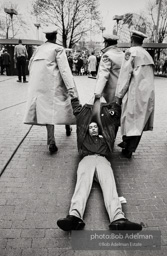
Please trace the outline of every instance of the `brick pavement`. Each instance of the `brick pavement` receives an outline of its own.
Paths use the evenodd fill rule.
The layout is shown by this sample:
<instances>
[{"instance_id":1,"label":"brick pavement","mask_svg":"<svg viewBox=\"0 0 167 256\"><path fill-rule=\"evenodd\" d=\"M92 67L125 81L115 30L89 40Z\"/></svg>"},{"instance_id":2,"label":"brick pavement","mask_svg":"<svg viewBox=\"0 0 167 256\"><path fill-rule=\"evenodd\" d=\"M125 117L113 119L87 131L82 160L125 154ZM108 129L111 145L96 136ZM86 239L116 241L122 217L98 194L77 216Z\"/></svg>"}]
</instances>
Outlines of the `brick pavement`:
<instances>
[{"instance_id":1,"label":"brick pavement","mask_svg":"<svg viewBox=\"0 0 167 256\"><path fill-rule=\"evenodd\" d=\"M162 233L162 249L159 251L87 251L74 251L71 247L71 234L63 231L58 228L56 223L58 218L67 216L71 197L73 193L76 179L76 170L79 159L78 158L76 142L75 126L74 125L71 137L65 137L65 130L64 126L56 126L56 138L59 149L57 155L50 156L47 151L46 142L46 132L45 127L34 126L17 152L3 174L0 179L0 256L52 256L63 255L67 256L108 255L117 256L166 255L167 251L167 188L166 184L167 180L167 175L166 171L167 161L166 153L167 149L167 135L166 131L167 123L167 108L166 97L167 93L166 78L156 78L155 82L156 88L156 98L155 127L153 132L148 132L144 133L140 144L132 160L123 158L117 145L121 138L120 133L118 133L112 160L112 164L117 184L119 196L124 196L127 200L127 204L122 205L127 217L131 220L142 222L144 226L144 230L160 230ZM0 112L1 137L0 162L2 167L13 149L28 130L29 126L22 124L25 103L23 103L15 107ZM100 189L97 184L93 184L93 188L87 206L84 219L86 223L85 230L108 230L108 217L104 205ZM11 77L11 79L4 82L0 82L0 92L4 97L4 102L0 104L1 108L13 105L26 99L27 84L23 86L15 83L15 77ZM81 100L83 103L89 99L93 91L95 80L84 77L75 77Z\"/></svg>"},{"instance_id":2,"label":"brick pavement","mask_svg":"<svg viewBox=\"0 0 167 256\"><path fill-rule=\"evenodd\" d=\"M0 104L0 143L1 147L0 148L0 169L2 169L7 161L10 157L24 135L29 129L29 127L24 125L22 121L23 119L25 102L26 100L26 96L28 85L26 84L16 82L16 77L10 76L12 77L0 76L0 93L1 97ZM14 106L16 107L9 107Z\"/></svg>"}]
</instances>

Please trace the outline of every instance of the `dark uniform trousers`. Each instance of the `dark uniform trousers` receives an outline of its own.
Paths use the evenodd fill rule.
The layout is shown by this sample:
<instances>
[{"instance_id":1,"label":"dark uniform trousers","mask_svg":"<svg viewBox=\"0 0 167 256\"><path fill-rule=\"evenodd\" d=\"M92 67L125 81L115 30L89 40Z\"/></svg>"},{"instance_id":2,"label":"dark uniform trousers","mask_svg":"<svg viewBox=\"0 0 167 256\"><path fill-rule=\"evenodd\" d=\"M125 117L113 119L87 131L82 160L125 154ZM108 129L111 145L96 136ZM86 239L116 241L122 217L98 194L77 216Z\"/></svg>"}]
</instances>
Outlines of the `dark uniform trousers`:
<instances>
[{"instance_id":1,"label":"dark uniform trousers","mask_svg":"<svg viewBox=\"0 0 167 256\"><path fill-rule=\"evenodd\" d=\"M18 76L19 81L21 81L22 79L21 77L23 76L23 81L25 82L26 80L26 57L24 56L19 56L21 57L17 57L17 62Z\"/></svg>"}]
</instances>

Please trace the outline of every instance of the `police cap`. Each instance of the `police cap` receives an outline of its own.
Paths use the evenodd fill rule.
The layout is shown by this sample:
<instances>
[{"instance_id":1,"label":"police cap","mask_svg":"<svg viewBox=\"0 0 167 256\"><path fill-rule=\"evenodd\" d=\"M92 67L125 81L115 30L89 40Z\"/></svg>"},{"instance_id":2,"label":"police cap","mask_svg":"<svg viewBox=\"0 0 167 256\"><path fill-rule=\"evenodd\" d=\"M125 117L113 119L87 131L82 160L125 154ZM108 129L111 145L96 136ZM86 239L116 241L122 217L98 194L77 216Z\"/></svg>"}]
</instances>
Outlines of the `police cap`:
<instances>
[{"instance_id":1,"label":"police cap","mask_svg":"<svg viewBox=\"0 0 167 256\"><path fill-rule=\"evenodd\" d=\"M115 41L116 41L120 38L118 36L111 33L107 33L107 32L103 34L103 36L104 40Z\"/></svg>"},{"instance_id":2,"label":"police cap","mask_svg":"<svg viewBox=\"0 0 167 256\"><path fill-rule=\"evenodd\" d=\"M133 36L134 37L142 39L147 38L147 35L141 32L136 30L132 30L131 33L131 38Z\"/></svg>"},{"instance_id":3,"label":"police cap","mask_svg":"<svg viewBox=\"0 0 167 256\"><path fill-rule=\"evenodd\" d=\"M53 26L50 26L46 27L43 31L43 33L48 34L54 34L58 32L58 31L57 27Z\"/></svg>"}]
</instances>

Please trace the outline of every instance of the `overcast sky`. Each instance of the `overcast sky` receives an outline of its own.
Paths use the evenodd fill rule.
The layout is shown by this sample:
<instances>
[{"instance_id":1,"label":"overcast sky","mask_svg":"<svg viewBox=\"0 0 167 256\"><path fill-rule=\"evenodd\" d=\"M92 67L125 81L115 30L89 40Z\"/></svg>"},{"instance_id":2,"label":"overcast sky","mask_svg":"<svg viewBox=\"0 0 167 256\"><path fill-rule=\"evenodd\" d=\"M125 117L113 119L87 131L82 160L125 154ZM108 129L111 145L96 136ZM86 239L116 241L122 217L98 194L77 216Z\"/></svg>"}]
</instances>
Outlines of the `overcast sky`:
<instances>
[{"instance_id":1,"label":"overcast sky","mask_svg":"<svg viewBox=\"0 0 167 256\"><path fill-rule=\"evenodd\" d=\"M108 30L112 31L112 29L115 23L115 21L113 21L113 16L116 15L122 15L128 12L132 12L137 13L139 14L147 9L147 6L149 2L155 2L155 0L98 0L99 2L99 7L102 15L103 21L103 26ZM24 13L28 9L31 7L33 0L9 0L9 2L11 2L15 4L18 4L19 10L20 10ZM6 2L7 4L8 0L0 0L0 3Z\"/></svg>"}]
</instances>

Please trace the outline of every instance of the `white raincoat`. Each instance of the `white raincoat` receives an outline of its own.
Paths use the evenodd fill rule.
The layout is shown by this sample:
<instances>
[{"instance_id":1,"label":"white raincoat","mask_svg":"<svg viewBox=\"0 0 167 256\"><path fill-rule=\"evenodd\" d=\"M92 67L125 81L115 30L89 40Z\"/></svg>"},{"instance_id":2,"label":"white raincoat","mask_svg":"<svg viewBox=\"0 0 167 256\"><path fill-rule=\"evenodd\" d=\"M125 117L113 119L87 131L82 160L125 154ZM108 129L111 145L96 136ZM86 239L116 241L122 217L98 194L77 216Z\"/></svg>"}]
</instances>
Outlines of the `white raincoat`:
<instances>
[{"instance_id":1,"label":"white raincoat","mask_svg":"<svg viewBox=\"0 0 167 256\"><path fill-rule=\"evenodd\" d=\"M154 105L154 74L153 70L154 64L153 59L145 49L139 46L135 46L127 50L125 54L125 58L121 68L116 91L116 97L122 98L121 130L122 135L131 136L140 136L144 130L153 130Z\"/></svg>"},{"instance_id":2,"label":"white raincoat","mask_svg":"<svg viewBox=\"0 0 167 256\"><path fill-rule=\"evenodd\" d=\"M110 46L102 50L103 54L103 55L100 62L98 70L97 81L95 90L95 94L102 94L107 102L110 103L114 101L117 82L120 71L121 65L123 61L124 57L124 53L116 46Z\"/></svg>"},{"instance_id":3,"label":"white raincoat","mask_svg":"<svg viewBox=\"0 0 167 256\"><path fill-rule=\"evenodd\" d=\"M76 88L75 84L67 59L65 51L63 47L53 43L47 42L42 45L38 47L30 60L29 69L30 73L29 80L29 87L27 105L24 121L24 123L29 124L43 125L50 124L75 124L75 118L72 111L71 102L67 89L72 88Z\"/></svg>"}]
</instances>

